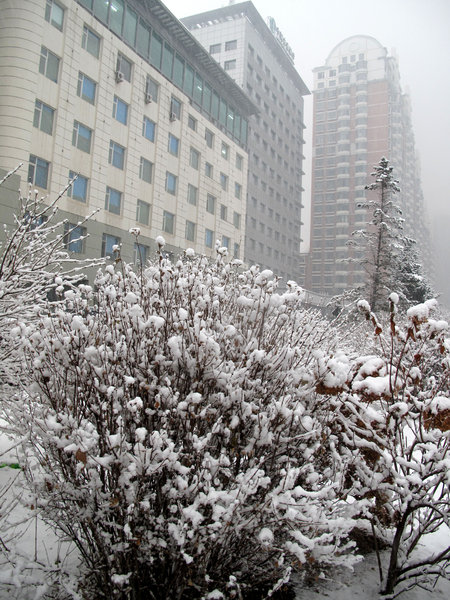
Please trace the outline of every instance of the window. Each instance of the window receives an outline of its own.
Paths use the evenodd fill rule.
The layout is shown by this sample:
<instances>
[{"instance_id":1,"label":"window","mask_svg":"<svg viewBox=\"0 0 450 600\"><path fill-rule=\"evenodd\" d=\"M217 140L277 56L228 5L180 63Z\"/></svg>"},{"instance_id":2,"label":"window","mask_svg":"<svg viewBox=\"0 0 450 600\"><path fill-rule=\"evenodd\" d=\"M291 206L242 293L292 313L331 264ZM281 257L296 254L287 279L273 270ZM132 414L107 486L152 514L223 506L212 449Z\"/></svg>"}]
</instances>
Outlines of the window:
<instances>
[{"instance_id":1,"label":"window","mask_svg":"<svg viewBox=\"0 0 450 600\"><path fill-rule=\"evenodd\" d=\"M123 36L124 40L130 44L131 46L135 46L136 42L136 32L138 21L138 17L136 12L127 4L127 7L123 24ZM113 8L113 2L111 2L111 8Z\"/></svg>"},{"instance_id":2,"label":"window","mask_svg":"<svg viewBox=\"0 0 450 600\"><path fill-rule=\"evenodd\" d=\"M105 22L106 20L106 13L108 10L108 5L111 4L111 9L109 15L109 23L110 27L115 34L122 35L122 25L124 13L124 4L123 0L110 0L102 3L107 5L101 9L101 12L105 11ZM101 0L95 0L94 5L94 10L96 13L99 9L98 6L101 2ZM95 16L99 16L101 19L101 13ZM97 4L97 8L96 9L95 4Z\"/></svg>"},{"instance_id":3,"label":"window","mask_svg":"<svg viewBox=\"0 0 450 600\"><path fill-rule=\"evenodd\" d=\"M188 220L186 222L185 232L185 236L186 240L190 241L195 242L196 232L196 224Z\"/></svg>"},{"instance_id":4,"label":"window","mask_svg":"<svg viewBox=\"0 0 450 600\"><path fill-rule=\"evenodd\" d=\"M200 159L200 154L198 151L191 147L190 150L190 164L193 168L198 170L199 169Z\"/></svg>"},{"instance_id":5,"label":"window","mask_svg":"<svg viewBox=\"0 0 450 600\"><path fill-rule=\"evenodd\" d=\"M124 167L125 153L125 148L115 142L111 140L109 148L109 157L108 162L117 168L122 169L122 171Z\"/></svg>"},{"instance_id":6,"label":"window","mask_svg":"<svg viewBox=\"0 0 450 600\"><path fill-rule=\"evenodd\" d=\"M134 265L143 265L147 262L149 254L149 247L145 245L135 242L134 244L133 259Z\"/></svg>"},{"instance_id":7,"label":"window","mask_svg":"<svg viewBox=\"0 0 450 600\"><path fill-rule=\"evenodd\" d=\"M46 4L45 13L45 20L53 25L53 26L62 31L63 26L64 14L64 10L58 3L53 0L47 0Z\"/></svg>"},{"instance_id":8,"label":"window","mask_svg":"<svg viewBox=\"0 0 450 600\"><path fill-rule=\"evenodd\" d=\"M35 107L33 123L34 127L35 127L48 134L52 136L53 129L54 109L43 103L37 100L35 102Z\"/></svg>"},{"instance_id":9,"label":"window","mask_svg":"<svg viewBox=\"0 0 450 600\"><path fill-rule=\"evenodd\" d=\"M112 258L114 254L115 248L116 246L119 247L121 243L120 237L104 233L103 232L102 239L102 248L101 253L102 257L107 257Z\"/></svg>"},{"instance_id":10,"label":"window","mask_svg":"<svg viewBox=\"0 0 450 600\"><path fill-rule=\"evenodd\" d=\"M237 49L237 40L233 40L225 42L225 51L228 51Z\"/></svg>"},{"instance_id":11,"label":"window","mask_svg":"<svg viewBox=\"0 0 450 600\"><path fill-rule=\"evenodd\" d=\"M236 59L232 59L234 60L229 60L224 62L224 69L225 71L232 70L236 69Z\"/></svg>"},{"instance_id":12,"label":"window","mask_svg":"<svg viewBox=\"0 0 450 600\"><path fill-rule=\"evenodd\" d=\"M86 228L82 226L70 223L65 223L64 228L64 245L67 250L71 252L78 253L84 253L84 239L87 233Z\"/></svg>"},{"instance_id":13,"label":"window","mask_svg":"<svg viewBox=\"0 0 450 600\"><path fill-rule=\"evenodd\" d=\"M58 80L59 66L60 59L54 54L42 45L39 66L39 72L44 75L56 84Z\"/></svg>"},{"instance_id":14,"label":"window","mask_svg":"<svg viewBox=\"0 0 450 600\"><path fill-rule=\"evenodd\" d=\"M211 163L205 162L205 175L210 178L213 178L213 167Z\"/></svg>"},{"instance_id":15,"label":"window","mask_svg":"<svg viewBox=\"0 0 450 600\"><path fill-rule=\"evenodd\" d=\"M143 121L143 128L142 135L147 139L152 142L154 142L155 138L155 134L156 124L151 120L148 117L144 116Z\"/></svg>"},{"instance_id":16,"label":"window","mask_svg":"<svg viewBox=\"0 0 450 600\"><path fill-rule=\"evenodd\" d=\"M222 142L221 149L221 154L224 159L228 160L229 154L229 147L226 143Z\"/></svg>"},{"instance_id":17,"label":"window","mask_svg":"<svg viewBox=\"0 0 450 600\"><path fill-rule=\"evenodd\" d=\"M206 229L205 230L205 243L206 247L211 248L213 247L214 241L214 233L212 230Z\"/></svg>"},{"instance_id":18,"label":"window","mask_svg":"<svg viewBox=\"0 0 450 600\"><path fill-rule=\"evenodd\" d=\"M69 188L67 192L68 196L74 199L82 202L86 202L87 198L88 179L82 175L78 174L76 179ZM72 171L69 171L69 180L73 180L76 175L76 173Z\"/></svg>"},{"instance_id":19,"label":"window","mask_svg":"<svg viewBox=\"0 0 450 600\"><path fill-rule=\"evenodd\" d=\"M240 246L238 243L234 243L234 247L233 256L235 259L239 259L240 251Z\"/></svg>"},{"instance_id":20,"label":"window","mask_svg":"<svg viewBox=\"0 0 450 600\"><path fill-rule=\"evenodd\" d=\"M235 196L237 199L241 199L242 193L242 187L240 183L235 182Z\"/></svg>"},{"instance_id":21,"label":"window","mask_svg":"<svg viewBox=\"0 0 450 600\"><path fill-rule=\"evenodd\" d=\"M92 134L92 130L78 122L74 120L74 126L72 140L72 145L85 152L90 153L91 147Z\"/></svg>"},{"instance_id":22,"label":"window","mask_svg":"<svg viewBox=\"0 0 450 600\"><path fill-rule=\"evenodd\" d=\"M167 192L173 195L177 194L176 193L177 183L177 177L173 174L167 171L166 173L166 177L165 188Z\"/></svg>"},{"instance_id":23,"label":"window","mask_svg":"<svg viewBox=\"0 0 450 600\"><path fill-rule=\"evenodd\" d=\"M169 133L168 149L169 153L175 156L178 156L179 152L179 139L173 135Z\"/></svg>"},{"instance_id":24,"label":"window","mask_svg":"<svg viewBox=\"0 0 450 600\"><path fill-rule=\"evenodd\" d=\"M163 211L163 231L167 233L174 234L175 215L167 211Z\"/></svg>"},{"instance_id":25,"label":"window","mask_svg":"<svg viewBox=\"0 0 450 600\"><path fill-rule=\"evenodd\" d=\"M214 54L222 52L221 51L221 44L219 43L215 44L211 44L209 50L210 54Z\"/></svg>"},{"instance_id":26,"label":"window","mask_svg":"<svg viewBox=\"0 0 450 600\"><path fill-rule=\"evenodd\" d=\"M82 42L82 48L87 51L96 58L100 57L99 56L100 50L100 40L102 39L87 26L85 24L83 27Z\"/></svg>"},{"instance_id":27,"label":"window","mask_svg":"<svg viewBox=\"0 0 450 600\"><path fill-rule=\"evenodd\" d=\"M189 115L188 118L188 127L194 131L198 130L197 129L197 120L191 115Z\"/></svg>"},{"instance_id":28,"label":"window","mask_svg":"<svg viewBox=\"0 0 450 600\"><path fill-rule=\"evenodd\" d=\"M147 76L146 83L146 99L147 103L151 101L153 102L157 102L158 98L159 84L149 76Z\"/></svg>"},{"instance_id":29,"label":"window","mask_svg":"<svg viewBox=\"0 0 450 600\"><path fill-rule=\"evenodd\" d=\"M233 217L233 223L235 228L240 229L241 225L241 215L235 211L234 210Z\"/></svg>"},{"instance_id":30,"label":"window","mask_svg":"<svg viewBox=\"0 0 450 600\"><path fill-rule=\"evenodd\" d=\"M148 183L152 183L152 172L153 164L148 160L141 156L140 161L139 178L144 181Z\"/></svg>"},{"instance_id":31,"label":"window","mask_svg":"<svg viewBox=\"0 0 450 600\"><path fill-rule=\"evenodd\" d=\"M188 202L192 205L196 205L197 204L198 192L198 188L192 185L193 184L188 184L188 189L187 198Z\"/></svg>"},{"instance_id":32,"label":"window","mask_svg":"<svg viewBox=\"0 0 450 600\"><path fill-rule=\"evenodd\" d=\"M41 158L37 157L33 155L30 155L29 164L28 177L28 181L33 184L41 188L47 189L50 164L49 162Z\"/></svg>"},{"instance_id":33,"label":"window","mask_svg":"<svg viewBox=\"0 0 450 600\"><path fill-rule=\"evenodd\" d=\"M206 211L212 214L215 214L215 212L216 198L212 195L208 193L207 196L206 207Z\"/></svg>"},{"instance_id":34,"label":"window","mask_svg":"<svg viewBox=\"0 0 450 600\"><path fill-rule=\"evenodd\" d=\"M213 148L214 140L214 135L209 129L205 129L205 137L206 143L209 148Z\"/></svg>"},{"instance_id":35,"label":"window","mask_svg":"<svg viewBox=\"0 0 450 600\"><path fill-rule=\"evenodd\" d=\"M221 172L220 175L220 182L222 189L226 191L228 188L228 176Z\"/></svg>"},{"instance_id":36,"label":"window","mask_svg":"<svg viewBox=\"0 0 450 600\"><path fill-rule=\"evenodd\" d=\"M116 81L125 80L129 82L131 81L132 67L132 63L123 55L119 52L118 54L116 68Z\"/></svg>"},{"instance_id":37,"label":"window","mask_svg":"<svg viewBox=\"0 0 450 600\"><path fill-rule=\"evenodd\" d=\"M125 125L127 125L128 115L128 104L126 103L116 96L114 96L113 107L113 111L112 115L116 120Z\"/></svg>"},{"instance_id":38,"label":"window","mask_svg":"<svg viewBox=\"0 0 450 600\"><path fill-rule=\"evenodd\" d=\"M77 91L77 95L91 104L95 104L96 87L96 83L91 79L80 71L78 77Z\"/></svg>"},{"instance_id":39,"label":"window","mask_svg":"<svg viewBox=\"0 0 450 600\"><path fill-rule=\"evenodd\" d=\"M221 204L220 207L220 217L221 219L226 221L227 219L227 206L223 204Z\"/></svg>"},{"instance_id":40,"label":"window","mask_svg":"<svg viewBox=\"0 0 450 600\"><path fill-rule=\"evenodd\" d=\"M141 200L137 200L136 213L136 222L140 223L144 225L149 225L150 209L150 204Z\"/></svg>"},{"instance_id":41,"label":"window","mask_svg":"<svg viewBox=\"0 0 450 600\"><path fill-rule=\"evenodd\" d=\"M243 166L243 158L241 155L237 154L236 155L236 167L237 169L242 170Z\"/></svg>"},{"instance_id":42,"label":"window","mask_svg":"<svg viewBox=\"0 0 450 600\"><path fill-rule=\"evenodd\" d=\"M171 98L170 113L170 118L171 120L178 119L178 121L181 117L181 103L179 100L172 96Z\"/></svg>"},{"instance_id":43,"label":"window","mask_svg":"<svg viewBox=\"0 0 450 600\"><path fill-rule=\"evenodd\" d=\"M230 245L230 238L227 236L222 236L222 246L228 249L229 249Z\"/></svg>"},{"instance_id":44,"label":"window","mask_svg":"<svg viewBox=\"0 0 450 600\"><path fill-rule=\"evenodd\" d=\"M105 210L106 210L114 214L120 215L121 209L122 193L119 191L109 187L106 188L105 205Z\"/></svg>"}]
</instances>

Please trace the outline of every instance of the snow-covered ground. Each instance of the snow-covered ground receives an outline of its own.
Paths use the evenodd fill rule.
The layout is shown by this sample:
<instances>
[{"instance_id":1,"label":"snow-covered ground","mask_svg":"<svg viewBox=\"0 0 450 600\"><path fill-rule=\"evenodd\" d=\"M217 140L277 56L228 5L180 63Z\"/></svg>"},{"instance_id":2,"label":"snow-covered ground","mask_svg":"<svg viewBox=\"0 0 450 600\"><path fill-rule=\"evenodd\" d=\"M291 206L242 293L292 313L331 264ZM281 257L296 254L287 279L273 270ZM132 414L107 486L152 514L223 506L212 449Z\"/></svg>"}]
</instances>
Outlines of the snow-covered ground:
<instances>
[{"instance_id":1,"label":"snow-covered ground","mask_svg":"<svg viewBox=\"0 0 450 600\"><path fill-rule=\"evenodd\" d=\"M379 591L380 587L378 567L375 554L368 554L363 561L357 564L352 572L347 569L337 570L331 573L325 573L324 577L308 588L298 588L295 600L380 600ZM445 600L450 598L450 581L440 578L433 590L425 590L417 587L398 596L402 600ZM428 548L443 545L434 540L427 540ZM422 551L424 552L428 549L424 547Z\"/></svg>"}]
</instances>

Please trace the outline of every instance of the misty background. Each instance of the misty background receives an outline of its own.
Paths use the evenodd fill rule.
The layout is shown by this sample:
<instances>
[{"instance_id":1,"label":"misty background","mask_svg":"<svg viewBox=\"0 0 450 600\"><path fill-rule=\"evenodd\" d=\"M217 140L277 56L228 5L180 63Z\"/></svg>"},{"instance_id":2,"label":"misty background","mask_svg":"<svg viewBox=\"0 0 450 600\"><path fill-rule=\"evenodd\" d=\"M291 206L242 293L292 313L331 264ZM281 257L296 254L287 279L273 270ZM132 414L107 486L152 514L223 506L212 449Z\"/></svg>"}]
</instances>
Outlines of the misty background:
<instances>
[{"instance_id":1,"label":"misty background","mask_svg":"<svg viewBox=\"0 0 450 600\"><path fill-rule=\"evenodd\" d=\"M268 0L253 0L253 4L264 19L271 16L295 53L295 67L311 91L313 80L312 69L323 65L334 46L346 38L358 34L373 36L399 60L402 91L411 94L412 116L423 189L435 251L436 262L435 275L436 291L442 293L442 301L450 308L450 281L448 263L450 256L450 201L448 178L450 163L450 67L450 0L279 0L275 2ZM301 217L305 224L302 230L303 251L309 250L309 229L312 135L312 95L305 97L305 169L303 202L305 208ZM163 0L171 12L179 18L236 3L220 0L194 0L188 3L183 0Z\"/></svg>"}]
</instances>

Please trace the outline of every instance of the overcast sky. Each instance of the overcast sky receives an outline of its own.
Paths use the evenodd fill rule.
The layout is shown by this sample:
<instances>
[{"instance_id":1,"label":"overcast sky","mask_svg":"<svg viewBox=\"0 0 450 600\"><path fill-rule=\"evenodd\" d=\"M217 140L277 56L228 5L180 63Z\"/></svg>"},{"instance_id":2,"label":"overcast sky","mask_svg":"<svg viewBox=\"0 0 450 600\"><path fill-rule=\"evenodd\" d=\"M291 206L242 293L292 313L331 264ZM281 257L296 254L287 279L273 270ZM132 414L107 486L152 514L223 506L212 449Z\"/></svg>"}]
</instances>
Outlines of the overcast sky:
<instances>
[{"instance_id":1,"label":"overcast sky","mask_svg":"<svg viewBox=\"0 0 450 600\"><path fill-rule=\"evenodd\" d=\"M295 65L306 84L312 89L312 68L323 65L334 46L347 37L358 34L372 35L390 52L394 49L398 57L403 91L409 91L411 96L416 145L420 157L423 188L430 216L442 213L450 214L449 174L450 168L450 0L276 0L253 0L254 5L264 19L271 15L295 53ZM179 18L227 5L225 0L162 0L172 13ZM305 189L309 190L311 145L311 131L312 95L305 99L305 117L307 128L305 155L307 156ZM304 203L309 203L306 193Z\"/></svg>"}]
</instances>

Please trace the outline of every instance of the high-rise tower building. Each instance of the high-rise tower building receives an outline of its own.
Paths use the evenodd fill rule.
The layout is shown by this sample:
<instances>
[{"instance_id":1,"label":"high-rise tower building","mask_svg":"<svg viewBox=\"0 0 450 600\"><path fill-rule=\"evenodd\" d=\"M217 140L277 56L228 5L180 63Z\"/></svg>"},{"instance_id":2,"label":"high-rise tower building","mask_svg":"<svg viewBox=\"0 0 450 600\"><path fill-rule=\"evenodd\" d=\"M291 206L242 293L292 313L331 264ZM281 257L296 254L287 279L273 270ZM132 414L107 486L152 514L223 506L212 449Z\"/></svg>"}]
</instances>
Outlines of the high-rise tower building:
<instances>
[{"instance_id":1,"label":"high-rise tower building","mask_svg":"<svg viewBox=\"0 0 450 600\"><path fill-rule=\"evenodd\" d=\"M247 117L257 109L245 93L159 0L31 0L16 2L0 0L0 169L4 173L23 161L21 188L24 193L27 180L42 194L53 199L76 173L79 177L59 204L62 216L76 226L81 217L98 209L94 219L75 229L71 239L66 240L67 249L75 256L110 256L114 244L122 243L125 260L148 254L152 249L155 237L161 234L165 237L167 251L176 254L188 247L211 256L217 239L231 254L242 258L243 251L247 173ZM0 210L2 222L11 222L14 203L10 192L2 194L0 189ZM137 226L141 229L141 248L139 253L128 230ZM89 236L83 241L76 241L77 233Z\"/></svg>"},{"instance_id":2,"label":"high-rise tower building","mask_svg":"<svg viewBox=\"0 0 450 600\"><path fill-rule=\"evenodd\" d=\"M259 113L249 118L248 148L249 152L249 168L245 252L244 256L247 263L255 263L271 269L285 280L294 279L299 281L300 239L302 196L303 128L303 98L309 91L294 66L292 51L273 20L264 21L251 2L243 2L181 19L190 32L199 40L212 56L243 89L258 107ZM219 128L226 124L218 119Z\"/></svg>"},{"instance_id":3,"label":"high-rise tower building","mask_svg":"<svg viewBox=\"0 0 450 600\"><path fill-rule=\"evenodd\" d=\"M365 274L359 263L345 262L354 252L347 244L352 232L365 227L367 220L366 210L358 207L358 203L364 201L368 192L363 188L374 180L369 175L382 156L387 157L394 168L394 177L400 181L401 193L395 196L402 209L405 222L404 233L418 241L418 249L426 257L429 248L418 164L415 150L409 99L402 91L397 60L375 39L369 36L355 35L341 42L331 51L324 65L314 70L314 102L310 253L306 261L306 288L315 292L332 295L356 286L364 281Z\"/></svg>"}]
</instances>

